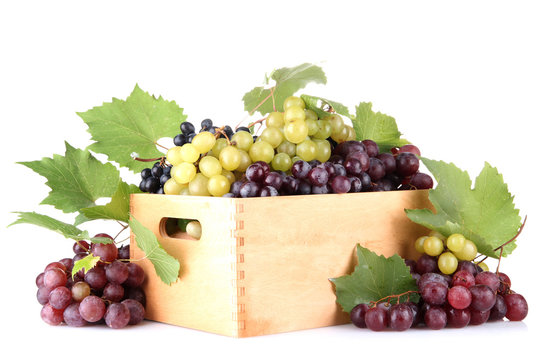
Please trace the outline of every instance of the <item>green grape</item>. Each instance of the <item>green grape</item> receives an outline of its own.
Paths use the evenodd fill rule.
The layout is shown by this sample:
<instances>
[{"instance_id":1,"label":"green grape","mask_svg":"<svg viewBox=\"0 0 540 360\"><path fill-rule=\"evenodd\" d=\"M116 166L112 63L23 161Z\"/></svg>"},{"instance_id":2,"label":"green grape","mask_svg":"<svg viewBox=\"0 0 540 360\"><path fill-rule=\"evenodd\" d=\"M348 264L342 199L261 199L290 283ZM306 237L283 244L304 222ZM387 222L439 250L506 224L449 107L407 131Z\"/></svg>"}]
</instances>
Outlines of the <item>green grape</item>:
<instances>
[{"instance_id":1,"label":"green grape","mask_svg":"<svg viewBox=\"0 0 540 360\"><path fill-rule=\"evenodd\" d=\"M431 256L437 256L443 252L444 248L444 244L442 240L437 237L433 236L429 236L424 242L423 248L425 253Z\"/></svg>"},{"instance_id":2,"label":"green grape","mask_svg":"<svg viewBox=\"0 0 540 360\"><path fill-rule=\"evenodd\" d=\"M484 262L477 263L477 265L484 271L489 271L489 269L488 265Z\"/></svg>"},{"instance_id":3,"label":"green grape","mask_svg":"<svg viewBox=\"0 0 540 360\"><path fill-rule=\"evenodd\" d=\"M222 170L222 166L220 162L217 158L210 156L207 155L200 160L199 165L199 171L204 175L207 177L212 177L210 176L221 174Z\"/></svg>"},{"instance_id":4,"label":"green grape","mask_svg":"<svg viewBox=\"0 0 540 360\"><path fill-rule=\"evenodd\" d=\"M477 253L477 248L475 244L470 240L466 239L465 242L463 249L460 251L454 252L455 256L460 260L469 261L471 261L476 257Z\"/></svg>"},{"instance_id":5,"label":"green grape","mask_svg":"<svg viewBox=\"0 0 540 360\"><path fill-rule=\"evenodd\" d=\"M208 179L208 185L207 183L208 190L211 195L216 197L220 197L229 192L230 187L230 183L228 179L224 176L220 174L216 175L214 175Z\"/></svg>"},{"instance_id":6,"label":"green grape","mask_svg":"<svg viewBox=\"0 0 540 360\"><path fill-rule=\"evenodd\" d=\"M311 120L317 121L318 119L317 113L310 109L306 109L305 112L306 116L306 120L309 119L313 119Z\"/></svg>"},{"instance_id":7,"label":"green grape","mask_svg":"<svg viewBox=\"0 0 540 360\"><path fill-rule=\"evenodd\" d=\"M181 155L181 151L182 147L180 146L175 146L171 148L167 152L166 156L167 160L174 166L179 164L183 161Z\"/></svg>"},{"instance_id":8,"label":"green grape","mask_svg":"<svg viewBox=\"0 0 540 360\"><path fill-rule=\"evenodd\" d=\"M304 121L296 121L290 123L285 126L284 132L285 138L289 141L293 143L298 144L305 140L308 135L308 127Z\"/></svg>"},{"instance_id":9,"label":"green grape","mask_svg":"<svg viewBox=\"0 0 540 360\"><path fill-rule=\"evenodd\" d=\"M348 125L346 125L348 131L348 135L346 141L352 141L356 140L356 133L353 127Z\"/></svg>"},{"instance_id":10,"label":"green grape","mask_svg":"<svg viewBox=\"0 0 540 360\"><path fill-rule=\"evenodd\" d=\"M305 161L310 161L315 159L317 155L318 151L318 148L316 143L308 138L296 146L296 154L300 157Z\"/></svg>"},{"instance_id":11,"label":"green grape","mask_svg":"<svg viewBox=\"0 0 540 360\"><path fill-rule=\"evenodd\" d=\"M293 156L296 154L296 145L292 143L287 140L283 140L281 144L277 147L276 151L279 153L285 153L292 157Z\"/></svg>"},{"instance_id":12,"label":"green grape","mask_svg":"<svg viewBox=\"0 0 540 360\"><path fill-rule=\"evenodd\" d=\"M249 150L253 143L253 137L250 132L244 131L239 131L232 136L231 141L235 143L237 148L242 150L249 151Z\"/></svg>"},{"instance_id":13,"label":"green grape","mask_svg":"<svg viewBox=\"0 0 540 360\"><path fill-rule=\"evenodd\" d=\"M204 154L211 150L215 144L216 140L215 135L208 131L205 131L198 133L192 140L191 144L198 150L200 154Z\"/></svg>"},{"instance_id":14,"label":"green grape","mask_svg":"<svg viewBox=\"0 0 540 360\"><path fill-rule=\"evenodd\" d=\"M349 130L348 132L347 126L343 126L339 132L334 133L334 131L331 135L331 138L338 143L341 143L346 141L349 135Z\"/></svg>"},{"instance_id":15,"label":"green grape","mask_svg":"<svg viewBox=\"0 0 540 360\"><path fill-rule=\"evenodd\" d=\"M446 241L446 245L448 249L454 252L458 252L460 251L464 248L466 239L462 234L453 234L448 237Z\"/></svg>"},{"instance_id":16,"label":"green grape","mask_svg":"<svg viewBox=\"0 0 540 360\"><path fill-rule=\"evenodd\" d=\"M202 174L201 173L197 173L193 179L189 182L189 191L191 195L200 196L209 196L210 194L208 190L208 178Z\"/></svg>"},{"instance_id":17,"label":"green grape","mask_svg":"<svg viewBox=\"0 0 540 360\"><path fill-rule=\"evenodd\" d=\"M249 154L245 151L243 150L239 150L241 156L241 160L239 165L236 170L241 172L245 172L248 166L252 164L252 161Z\"/></svg>"},{"instance_id":18,"label":"green grape","mask_svg":"<svg viewBox=\"0 0 540 360\"><path fill-rule=\"evenodd\" d=\"M259 136L257 140L263 140L269 143L273 148L277 148L281 143L283 140L283 135L280 129L276 127L266 127L268 128L264 129L260 136Z\"/></svg>"},{"instance_id":19,"label":"green grape","mask_svg":"<svg viewBox=\"0 0 540 360\"><path fill-rule=\"evenodd\" d=\"M288 96L284 101L283 106L284 110L286 110L293 106L295 106L299 107L303 109L305 108L305 104L303 100L299 97L293 96Z\"/></svg>"},{"instance_id":20,"label":"green grape","mask_svg":"<svg viewBox=\"0 0 540 360\"><path fill-rule=\"evenodd\" d=\"M332 114L327 116L323 119L329 121L330 124L332 129L332 134L339 134L342 130L344 128L345 124L341 116L337 114Z\"/></svg>"},{"instance_id":21,"label":"green grape","mask_svg":"<svg viewBox=\"0 0 540 360\"><path fill-rule=\"evenodd\" d=\"M314 138L322 140L327 140L325 139L329 138L332 133L332 128L330 122L327 120L319 120L317 121L318 131L314 134Z\"/></svg>"},{"instance_id":22,"label":"green grape","mask_svg":"<svg viewBox=\"0 0 540 360\"><path fill-rule=\"evenodd\" d=\"M448 275L452 274L456 271L458 264L458 260L455 255L451 252L445 252L441 254L440 255L438 259L438 265L439 269L443 274L447 274Z\"/></svg>"},{"instance_id":23,"label":"green grape","mask_svg":"<svg viewBox=\"0 0 540 360\"><path fill-rule=\"evenodd\" d=\"M437 237L443 241L444 242L446 242L446 237L439 232L438 232L434 230L433 230L429 232L428 236L433 236Z\"/></svg>"},{"instance_id":24,"label":"green grape","mask_svg":"<svg viewBox=\"0 0 540 360\"><path fill-rule=\"evenodd\" d=\"M422 254L425 252L423 247L424 245L425 240L429 237L427 236L422 236L418 238L417 238L414 245L417 252L421 253Z\"/></svg>"},{"instance_id":25,"label":"green grape","mask_svg":"<svg viewBox=\"0 0 540 360\"><path fill-rule=\"evenodd\" d=\"M219 157L220 162L223 168L230 171L236 170L240 164L241 160L242 160L240 150L233 146L229 145L221 150Z\"/></svg>"},{"instance_id":26,"label":"green grape","mask_svg":"<svg viewBox=\"0 0 540 360\"><path fill-rule=\"evenodd\" d=\"M193 163L197 161L199 159L200 153L195 147L193 144L189 143L182 145L182 149L180 151L180 155L182 158L184 162Z\"/></svg>"},{"instance_id":27,"label":"green grape","mask_svg":"<svg viewBox=\"0 0 540 360\"><path fill-rule=\"evenodd\" d=\"M287 124L292 122L305 121L305 113L304 109L298 106L291 106L291 107L284 111L284 123Z\"/></svg>"},{"instance_id":28,"label":"green grape","mask_svg":"<svg viewBox=\"0 0 540 360\"><path fill-rule=\"evenodd\" d=\"M221 175L225 176L229 182L231 184L236 181L236 177L234 173L225 169L223 169Z\"/></svg>"},{"instance_id":29,"label":"green grape","mask_svg":"<svg viewBox=\"0 0 540 360\"><path fill-rule=\"evenodd\" d=\"M187 184L178 184L173 178L168 179L163 186L164 193L168 195L179 195L181 190L186 187L187 187Z\"/></svg>"},{"instance_id":30,"label":"green grape","mask_svg":"<svg viewBox=\"0 0 540 360\"><path fill-rule=\"evenodd\" d=\"M184 162L180 164L176 165L171 168L171 177L179 184L186 184L190 182L194 178L197 173L196 167L191 163Z\"/></svg>"},{"instance_id":31,"label":"green grape","mask_svg":"<svg viewBox=\"0 0 540 360\"><path fill-rule=\"evenodd\" d=\"M202 229L201 225L199 221L194 220L194 221L189 222L186 226L186 233L190 236L198 240L201 238L202 234Z\"/></svg>"},{"instance_id":32,"label":"green grape","mask_svg":"<svg viewBox=\"0 0 540 360\"><path fill-rule=\"evenodd\" d=\"M187 186L189 184L183 184L186 185L186 187L182 188L180 191L179 195L182 195L187 196L191 195L190 191L189 190L189 186Z\"/></svg>"},{"instance_id":33,"label":"green grape","mask_svg":"<svg viewBox=\"0 0 540 360\"><path fill-rule=\"evenodd\" d=\"M268 115L268 116L266 120L266 126L269 127L274 127L279 128L283 126L284 125L283 114L284 113L278 112L273 112Z\"/></svg>"},{"instance_id":34,"label":"green grape","mask_svg":"<svg viewBox=\"0 0 540 360\"><path fill-rule=\"evenodd\" d=\"M292 164L293 164L298 161L303 161L303 159L298 156L294 155L296 156L293 156L291 160L292 160Z\"/></svg>"},{"instance_id":35,"label":"green grape","mask_svg":"<svg viewBox=\"0 0 540 360\"><path fill-rule=\"evenodd\" d=\"M253 162L260 161L264 161L270 163L274 156L274 148L267 142L263 140L255 142L249 151L249 155Z\"/></svg>"},{"instance_id":36,"label":"green grape","mask_svg":"<svg viewBox=\"0 0 540 360\"><path fill-rule=\"evenodd\" d=\"M323 140L313 139L317 146L317 154L315 158L317 160L321 162L322 163L328 161L332 154L332 151L330 142L326 140Z\"/></svg>"},{"instance_id":37,"label":"green grape","mask_svg":"<svg viewBox=\"0 0 540 360\"><path fill-rule=\"evenodd\" d=\"M219 158L220 153L222 149L226 147L228 144L228 143L227 139L223 138L218 138L220 139L217 139L215 144L211 151L212 152L214 157Z\"/></svg>"},{"instance_id":38,"label":"green grape","mask_svg":"<svg viewBox=\"0 0 540 360\"><path fill-rule=\"evenodd\" d=\"M312 136L316 134L317 133L319 129L318 127L317 120L314 120L310 118L306 118L305 122L308 127L308 136Z\"/></svg>"},{"instance_id":39,"label":"green grape","mask_svg":"<svg viewBox=\"0 0 540 360\"><path fill-rule=\"evenodd\" d=\"M284 153L279 153L274 156L274 157L271 164L272 164L272 168L275 170L280 170L285 172L289 170L290 169L292 165L292 161L289 155L288 155Z\"/></svg>"}]
</instances>

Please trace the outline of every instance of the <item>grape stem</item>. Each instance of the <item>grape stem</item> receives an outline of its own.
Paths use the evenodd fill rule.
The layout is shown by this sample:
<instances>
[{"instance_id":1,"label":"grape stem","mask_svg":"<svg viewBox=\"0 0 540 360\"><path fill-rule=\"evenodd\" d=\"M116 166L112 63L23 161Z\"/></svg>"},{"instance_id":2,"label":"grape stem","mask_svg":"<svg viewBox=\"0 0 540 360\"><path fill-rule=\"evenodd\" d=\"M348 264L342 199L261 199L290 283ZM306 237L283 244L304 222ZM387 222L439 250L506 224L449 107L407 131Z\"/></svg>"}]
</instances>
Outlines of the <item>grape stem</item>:
<instances>
[{"instance_id":1,"label":"grape stem","mask_svg":"<svg viewBox=\"0 0 540 360\"><path fill-rule=\"evenodd\" d=\"M419 293L420 292L415 290L411 290L400 294L394 295L390 295L382 298L376 301L370 301L370 307L375 307L378 303L386 301L388 304L392 298L397 298L397 304L399 304L399 301L400 297L407 295L407 301L409 301L410 297L411 294L415 293Z\"/></svg>"},{"instance_id":2,"label":"grape stem","mask_svg":"<svg viewBox=\"0 0 540 360\"><path fill-rule=\"evenodd\" d=\"M119 235L129 227L129 224L125 224L125 225L121 223L118 221L117 221L122 227L122 228L113 239L113 242L114 240L116 244L116 241L115 241Z\"/></svg>"},{"instance_id":3,"label":"grape stem","mask_svg":"<svg viewBox=\"0 0 540 360\"><path fill-rule=\"evenodd\" d=\"M165 158L163 155L162 157L146 159L137 157L133 157L134 160L142 162L148 162L157 161L164 162Z\"/></svg>"},{"instance_id":4,"label":"grape stem","mask_svg":"<svg viewBox=\"0 0 540 360\"><path fill-rule=\"evenodd\" d=\"M494 251L500 250L496 271L497 275L499 272L499 268L502 257L504 246L505 246L512 242L516 240L517 238L521 233L525 225L527 219L527 215L526 215L523 222L520 227L516 235L506 242L493 250Z\"/></svg>"},{"instance_id":5,"label":"grape stem","mask_svg":"<svg viewBox=\"0 0 540 360\"><path fill-rule=\"evenodd\" d=\"M226 138L228 145L231 145L231 142L229 138L224 130L225 126L224 126L220 128L216 128L216 132L215 137L216 139L219 138L220 135L222 135Z\"/></svg>"},{"instance_id":6,"label":"grape stem","mask_svg":"<svg viewBox=\"0 0 540 360\"><path fill-rule=\"evenodd\" d=\"M257 106L250 111L248 112L249 116L252 116L255 111L261 106L271 97L272 97L274 111L276 111L274 95L274 93L276 86L272 86L274 87L270 88L270 94L263 99ZM235 130L239 129L238 128L242 123L245 119L243 119L236 125Z\"/></svg>"},{"instance_id":7,"label":"grape stem","mask_svg":"<svg viewBox=\"0 0 540 360\"><path fill-rule=\"evenodd\" d=\"M249 124L247 127L249 128L257 124L261 124L263 122L268 118L266 117L263 118Z\"/></svg>"}]
</instances>

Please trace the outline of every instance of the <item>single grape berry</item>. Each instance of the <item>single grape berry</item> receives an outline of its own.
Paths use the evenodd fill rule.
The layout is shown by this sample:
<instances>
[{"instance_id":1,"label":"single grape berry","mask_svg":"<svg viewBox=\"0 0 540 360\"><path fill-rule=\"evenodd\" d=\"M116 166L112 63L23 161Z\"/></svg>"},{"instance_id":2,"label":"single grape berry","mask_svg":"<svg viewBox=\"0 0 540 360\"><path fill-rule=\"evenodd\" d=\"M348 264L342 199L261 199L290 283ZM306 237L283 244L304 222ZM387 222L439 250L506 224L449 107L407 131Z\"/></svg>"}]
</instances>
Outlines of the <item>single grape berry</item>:
<instances>
[{"instance_id":1,"label":"single grape berry","mask_svg":"<svg viewBox=\"0 0 540 360\"><path fill-rule=\"evenodd\" d=\"M504 299L507 307L506 318L511 321L521 321L527 316L528 312L528 306L527 302L523 296L519 294L514 293L504 295Z\"/></svg>"},{"instance_id":2,"label":"single grape berry","mask_svg":"<svg viewBox=\"0 0 540 360\"><path fill-rule=\"evenodd\" d=\"M369 310L369 306L366 304L358 304L351 310L350 314L351 322L356 326L360 328L366 328L365 317L366 312Z\"/></svg>"},{"instance_id":3,"label":"single grape berry","mask_svg":"<svg viewBox=\"0 0 540 360\"><path fill-rule=\"evenodd\" d=\"M413 322L413 313L409 306L405 304L396 304L391 307L388 311L388 317L389 327L394 330L399 331L403 331L408 329L412 326Z\"/></svg>"},{"instance_id":4,"label":"single grape berry","mask_svg":"<svg viewBox=\"0 0 540 360\"><path fill-rule=\"evenodd\" d=\"M373 307L368 310L365 315L365 321L366 327L373 331L382 331L388 327L388 311L380 307Z\"/></svg>"}]
</instances>

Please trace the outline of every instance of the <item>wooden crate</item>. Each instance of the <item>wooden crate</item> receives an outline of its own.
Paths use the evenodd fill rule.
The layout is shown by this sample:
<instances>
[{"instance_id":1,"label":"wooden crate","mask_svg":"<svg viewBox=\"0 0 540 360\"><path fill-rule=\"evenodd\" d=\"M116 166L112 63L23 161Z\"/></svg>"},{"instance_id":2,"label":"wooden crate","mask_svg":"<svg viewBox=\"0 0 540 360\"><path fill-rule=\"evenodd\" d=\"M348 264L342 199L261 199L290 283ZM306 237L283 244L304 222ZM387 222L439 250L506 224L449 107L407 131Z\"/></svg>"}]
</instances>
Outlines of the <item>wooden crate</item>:
<instances>
[{"instance_id":1,"label":"wooden crate","mask_svg":"<svg viewBox=\"0 0 540 360\"><path fill-rule=\"evenodd\" d=\"M405 216L404 208L431 208L427 190L273 197L247 199L135 194L131 196L131 212L135 218L155 233L165 250L181 262L180 279L171 286L163 284L148 260L139 261L147 275L144 285L147 298L147 319L234 337L245 337L348 323L349 319L337 303L332 283L327 279L351 273L355 265L355 247L357 243L385 256L396 254L406 257L415 257L414 240L427 232L424 228L412 222ZM168 218L196 219L202 224L202 238L196 241L183 233L168 234L165 224ZM131 256L137 260L145 256L137 247L132 233L131 240Z\"/></svg>"}]
</instances>

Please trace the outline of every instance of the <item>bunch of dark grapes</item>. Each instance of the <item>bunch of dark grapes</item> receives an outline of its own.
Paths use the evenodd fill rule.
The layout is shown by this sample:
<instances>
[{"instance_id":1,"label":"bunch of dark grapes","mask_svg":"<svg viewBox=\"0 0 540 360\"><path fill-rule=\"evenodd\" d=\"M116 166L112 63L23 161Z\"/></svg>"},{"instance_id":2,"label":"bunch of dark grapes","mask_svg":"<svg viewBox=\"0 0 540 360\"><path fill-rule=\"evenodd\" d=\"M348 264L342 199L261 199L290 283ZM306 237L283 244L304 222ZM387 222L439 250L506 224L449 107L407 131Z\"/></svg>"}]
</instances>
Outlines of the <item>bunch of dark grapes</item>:
<instances>
[{"instance_id":1,"label":"bunch of dark grapes","mask_svg":"<svg viewBox=\"0 0 540 360\"><path fill-rule=\"evenodd\" d=\"M288 172L278 171L273 170L270 165L262 161L255 162L247 168L243 177L231 185L230 192L225 197L260 197L284 195L296 195L342 193L419 189L428 189L433 187L433 180L429 175L418 171L420 163L418 157L420 153L417 147L413 145L406 145L398 149L393 149L393 153L379 153L379 146L372 139L362 141L348 141L338 144L334 143L334 147L329 161L322 163L316 159L309 162L301 160L296 161Z\"/></svg>"},{"instance_id":2,"label":"bunch of dark grapes","mask_svg":"<svg viewBox=\"0 0 540 360\"><path fill-rule=\"evenodd\" d=\"M108 326L115 329L137 324L143 320L145 315L145 294L141 287L145 277L143 269L138 265L129 261L129 245L117 248L115 244L102 244L96 243L91 245L84 241L80 241L74 244L73 250L76 255L72 258L65 258L57 262L53 262L47 265L42 273L37 276L36 283L38 287L37 300L42 305L41 318L50 325L59 325L63 323L75 327L80 327L89 324L104 323ZM85 273L81 270L72 276L73 264L90 253L101 258L96 266ZM95 236L112 238L106 234L99 234Z\"/></svg>"},{"instance_id":3,"label":"bunch of dark grapes","mask_svg":"<svg viewBox=\"0 0 540 360\"><path fill-rule=\"evenodd\" d=\"M420 303L408 302L392 305L382 303L372 306L365 304L360 304L351 310L350 315L352 323L359 327L379 331L390 329L400 331L406 330L412 327L425 327L436 330L446 327L460 328L470 325L479 325L489 321L501 320L505 318L511 321L522 321L528 314L528 304L523 296L511 290L511 280L506 274L483 271L481 267L470 261L460 261L456 271L452 276L437 272L437 261L435 257L424 255L417 261L408 261L409 266L418 285L420 298Z\"/></svg>"}]
</instances>

